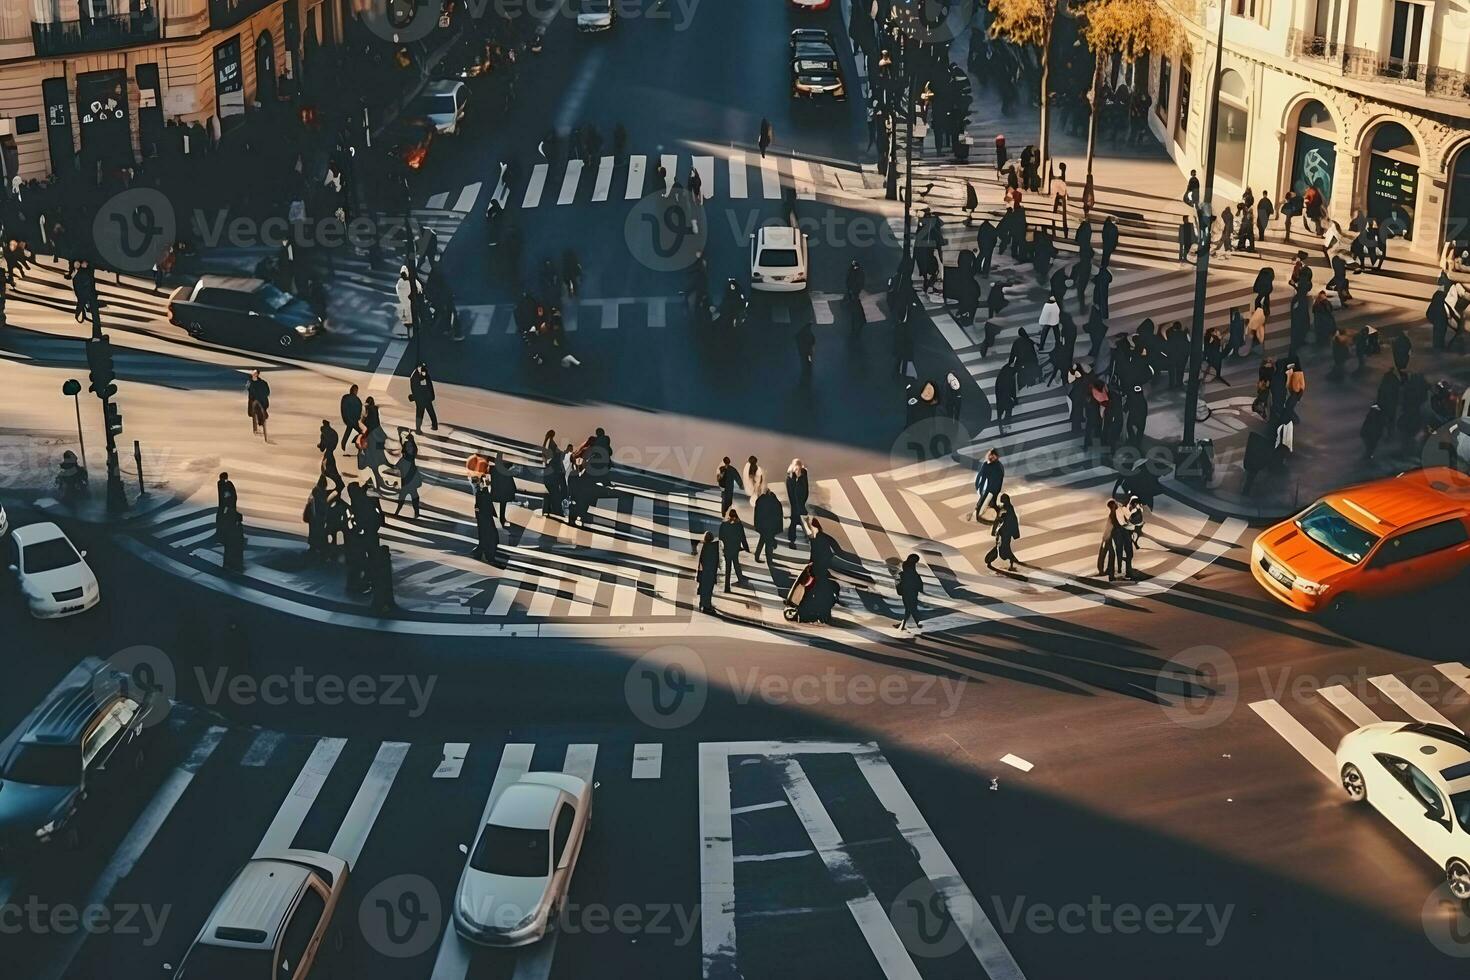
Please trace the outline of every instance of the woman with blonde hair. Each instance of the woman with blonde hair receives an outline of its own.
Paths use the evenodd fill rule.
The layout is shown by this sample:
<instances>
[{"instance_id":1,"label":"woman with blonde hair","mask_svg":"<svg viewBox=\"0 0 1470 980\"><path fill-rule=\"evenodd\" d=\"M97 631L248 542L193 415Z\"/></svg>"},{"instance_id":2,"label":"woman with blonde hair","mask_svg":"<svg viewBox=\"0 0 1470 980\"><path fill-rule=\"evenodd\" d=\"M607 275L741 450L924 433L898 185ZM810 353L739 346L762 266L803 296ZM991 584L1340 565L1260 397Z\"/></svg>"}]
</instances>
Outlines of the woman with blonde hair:
<instances>
[{"instance_id":1,"label":"woman with blonde hair","mask_svg":"<svg viewBox=\"0 0 1470 980\"><path fill-rule=\"evenodd\" d=\"M794 546L797 526L801 526L806 531L805 521L807 513L806 507L809 495L809 482L806 468L800 458L794 458L788 468L785 481L788 502L790 509L788 531L788 544ZM808 539L811 533L807 532Z\"/></svg>"}]
</instances>

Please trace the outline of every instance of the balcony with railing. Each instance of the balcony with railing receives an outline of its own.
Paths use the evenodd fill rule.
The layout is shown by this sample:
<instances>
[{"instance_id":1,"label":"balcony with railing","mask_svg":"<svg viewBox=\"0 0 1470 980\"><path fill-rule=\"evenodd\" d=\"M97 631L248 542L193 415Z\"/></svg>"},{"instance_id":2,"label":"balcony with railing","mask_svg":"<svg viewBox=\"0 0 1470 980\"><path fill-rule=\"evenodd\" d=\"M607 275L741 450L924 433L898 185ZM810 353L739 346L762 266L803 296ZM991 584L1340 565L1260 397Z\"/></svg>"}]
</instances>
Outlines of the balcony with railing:
<instances>
[{"instance_id":1,"label":"balcony with railing","mask_svg":"<svg viewBox=\"0 0 1470 980\"><path fill-rule=\"evenodd\" d=\"M149 7L136 11L70 20L59 20L32 23L32 35L36 54L40 56L66 55L129 46L158 40L160 36L159 23L155 9Z\"/></svg>"}]
</instances>

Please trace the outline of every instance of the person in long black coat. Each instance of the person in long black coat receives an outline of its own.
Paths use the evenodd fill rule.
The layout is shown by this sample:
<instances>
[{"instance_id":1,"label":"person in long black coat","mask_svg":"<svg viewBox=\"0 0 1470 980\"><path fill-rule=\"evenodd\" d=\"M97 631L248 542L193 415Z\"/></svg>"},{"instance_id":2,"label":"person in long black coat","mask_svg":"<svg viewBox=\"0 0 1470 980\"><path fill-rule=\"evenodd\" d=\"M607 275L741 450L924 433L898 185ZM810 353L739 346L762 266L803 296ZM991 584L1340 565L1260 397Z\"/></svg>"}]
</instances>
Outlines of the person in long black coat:
<instances>
[{"instance_id":1,"label":"person in long black coat","mask_svg":"<svg viewBox=\"0 0 1470 980\"><path fill-rule=\"evenodd\" d=\"M568 497L573 503L568 523L574 525L580 520L582 527L587 528L589 524L590 509L597 499L598 489L595 481L584 465L579 462L568 480Z\"/></svg>"},{"instance_id":2,"label":"person in long black coat","mask_svg":"<svg viewBox=\"0 0 1470 980\"><path fill-rule=\"evenodd\" d=\"M718 580L720 560L720 547L712 531L705 531L698 546L697 571L698 610L711 615L715 612L713 605L713 593Z\"/></svg>"},{"instance_id":3,"label":"person in long black coat","mask_svg":"<svg viewBox=\"0 0 1470 980\"><path fill-rule=\"evenodd\" d=\"M495 502L491 481L481 479L474 495L474 505L477 539L477 544L473 552L473 557L487 563L494 563L498 555L499 533L495 518Z\"/></svg>"},{"instance_id":4,"label":"person in long black coat","mask_svg":"<svg viewBox=\"0 0 1470 980\"><path fill-rule=\"evenodd\" d=\"M748 585L748 580L744 574L740 562L740 554L750 550L744 527L736 510L732 507L725 515L718 529L718 538L722 548L725 577L724 592L730 592L732 571L738 584L743 586Z\"/></svg>"},{"instance_id":5,"label":"person in long black coat","mask_svg":"<svg viewBox=\"0 0 1470 980\"><path fill-rule=\"evenodd\" d=\"M1290 322L1290 341L1289 352L1294 357L1306 343L1311 329L1311 314L1309 301L1305 294L1298 293L1291 299Z\"/></svg>"},{"instance_id":6,"label":"person in long black coat","mask_svg":"<svg viewBox=\"0 0 1470 980\"><path fill-rule=\"evenodd\" d=\"M977 272L982 275L989 275L991 270L992 258L997 242L997 231L994 225L987 219L983 219L977 227Z\"/></svg>"},{"instance_id":7,"label":"person in long black coat","mask_svg":"<svg viewBox=\"0 0 1470 980\"><path fill-rule=\"evenodd\" d=\"M777 538L784 526L783 510L780 500L768 487L757 499L754 506L753 526L758 536L758 541L753 554L753 560L761 562L763 549L768 564L774 561Z\"/></svg>"},{"instance_id":8,"label":"person in long black coat","mask_svg":"<svg viewBox=\"0 0 1470 980\"><path fill-rule=\"evenodd\" d=\"M1093 312L1103 318L1109 317L1109 305L1110 285L1113 280L1113 275L1110 269L1104 264L1093 278L1094 292L1092 306Z\"/></svg>"},{"instance_id":9,"label":"person in long black coat","mask_svg":"<svg viewBox=\"0 0 1470 980\"><path fill-rule=\"evenodd\" d=\"M1036 344L1032 341L1023 327L1013 342L1010 352L1010 358L1016 366L1018 389L1034 384L1041 378Z\"/></svg>"},{"instance_id":10,"label":"person in long black coat","mask_svg":"<svg viewBox=\"0 0 1470 980\"><path fill-rule=\"evenodd\" d=\"M303 520L308 526L308 552L321 555L328 553L327 532L330 511L325 478L319 478L309 496L303 512Z\"/></svg>"},{"instance_id":11,"label":"person in long black coat","mask_svg":"<svg viewBox=\"0 0 1470 980\"><path fill-rule=\"evenodd\" d=\"M1449 329L1449 322L1448 313L1445 303L1447 293L1443 288L1433 294L1426 310L1426 318L1432 328L1432 343L1435 349L1446 349Z\"/></svg>"},{"instance_id":12,"label":"person in long black coat","mask_svg":"<svg viewBox=\"0 0 1470 980\"><path fill-rule=\"evenodd\" d=\"M242 517L238 511L230 511L225 515L221 532L223 548L223 567L229 571L242 571L244 567L243 554L246 541Z\"/></svg>"},{"instance_id":13,"label":"person in long black coat","mask_svg":"<svg viewBox=\"0 0 1470 980\"><path fill-rule=\"evenodd\" d=\"M986 303L988 314L991 318L999 316L1009 304L1009 300L1005 296L1003 283L996 281L991 284Z\"/></svg>"},{"instance_id":14,"label":"person in long black coat","mask_svg":"<svg viewBox=\"0 0 1470 980\"><path fill-rule=\"evenodd\" d=\"M997 544L985 555L985 566L995 572L994 562L998 557L1008 561L1010 570L1014 570L1017 564L1011 542L1020 537L1018 518L1009 495L1002 493L999 498L996 518L991 530Z\"/></svg>"},{"instance_id":15,"label":"person in long black coat","mask_svg":"<svg viewBox=\"0 0 1470 980\"><path fill-rule=\"evenodd\" d=\"M368 566L368 576L372 592L371 609L380 615L389 613L396 609L391 554L387 545L380 545L370 554Z\"/></svg>"},{"instance_id":16,"label":"person in long black coat","mask_svg":"<svg viewBox=\"0 0 1470 980\"><path fill-rule=\"evenodd\" d=\"M1110 215L1104 219L1101 233L1102 247L1100 262L1101 267L1106 268L1109 264L1112 255L1118 246L1120 239L1120 232L1114 216Z\"/></svg>"},{"instance_id":17,"label":"person in long black coat","mask_svg":"<svg viewBox=\"0 0 1470 980\"><path fill-rule=\"evenodd\" d=\"M507 525L507 505L515 500L518 490L510 464L505 461L502 453L498 453L489 474L490 486L489 491L491 500L497 505L500 525Z\"/></svg>"},{"instance_id":18,"label":"person in long black coat","mask_svg":"<svg viewBox=\"0 0 1470 980\"><path fill-rule=\"evenodd\" d=\"M1274 269L1269 266L1263 266L1259 270L1253 286L1255 295L1254 306L1262 308L1269 320L1271 310L1271 295L1274 289Z\"/></svg>"},{"instance_id":19,"label":"person in long black coat","mask_svg":"<svg viewBox=\"0 0 1470 980\"><path fill-rule=\"evenodd\" d=\"M894 625L901 631L911 619L916 632L921 631L918 604L918 597L922 590L922 580L917 570L918 555L911 553L904 559L897 579L897 592L903 602L904 610L904 617Z\"/></svg>"},{"instance_id":20,"label":"person in long black coat","mask_svg":"<svg viewBox=\"0 0 1470 980\"><path fill-rule=\"evenodd\" d=\"M543 485L545 492L543 503L543 516L563 516L563 502L567 495L567 483L564 469L562 451L553 445L550 449L550 456L543 468Z\"/></svg>"},{"instance_id":21,"label":"person in long black coat","mask_svg":"<svg viewBox=\"0 0 1470 980\"><path fill-rule=\"evenodd\" d=\"M1000 425L1009 420L1018 398L1018 369L1015 357L1013 355L997 373L994 384L994 393L993 397L996 423Z\"/></svg>"},{"instance_id":22,"label":"person in long black coat","mask_svg":"<svg viewBox=\"0 0 1470 980\"><path fill-rule=\"evenodd\" d=\"M796 531L799 526L809 535L802 520L807 516L807 504L809 496L809 487L808 472L800 460L795 458L787 471L785 482L788 503L790 507L789 522L787 534L789 544L794 546Z\"/></svg>"},{"instance_id":23,"label":"person in long black coat","mask_svg":"<svg viewBox=\"0 0 1470 980\"><path fill-rule=\"evenodd\" d=\"M1105 319L1107 314L1102 304L1097 301L1095 293L1095 299L1085 331L1089 338L1091 345L1088 357L1094 362L1093 367L1095 374L1098 370L1097 360L1102 353L1108 329ZM1104 269L1099 272L1099 279L1104 275L1108 270Z\"/></svg>"}]
</instances>

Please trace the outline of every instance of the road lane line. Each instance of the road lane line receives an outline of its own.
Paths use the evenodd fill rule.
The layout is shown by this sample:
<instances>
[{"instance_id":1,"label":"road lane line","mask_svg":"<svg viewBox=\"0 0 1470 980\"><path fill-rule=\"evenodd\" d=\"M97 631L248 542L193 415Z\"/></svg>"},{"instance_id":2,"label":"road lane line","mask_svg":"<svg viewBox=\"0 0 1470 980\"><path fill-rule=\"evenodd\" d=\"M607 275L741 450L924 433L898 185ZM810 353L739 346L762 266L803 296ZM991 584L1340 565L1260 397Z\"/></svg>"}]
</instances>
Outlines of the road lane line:
<instances>
[{"instance_id":1,"label":"road lane line","mask_svg":"<svg viewBox=\"0 0 1470 980\"><path fill-rule=\"evenodd\" d=\"M285 798L254 853L258 857L290 848L304 820L346 744L346 740L341 738L323 738L318 740L291 789Z\"/></svg>"},{"instance_id":2,"label":"road lane line","mask_svg":"<svg viewBox=\"0 0 1470 980\"><path fill-rule=\"evenodd\" d=\"M1442 725L1458 731L1459 727L1455 725L1426 702L1415 692L1409 689L1395 675L1379 675L1368 680L1399 707L1419 722Z\"/></svg>"},{"instance_id":3,"label":"road lane line","mask_svg":"<svg viewBox=\"0 0 1470 980\"><path fill-rule=\"evenodd\" d=\"M568 161L557 203L559 205L566 205L574 202L577 188L584 166L583 161L578 159Z\"/></svg>"},{"instance_id":4,"label":"road lane line","mask_svg":"<svg viewBox=\"0 0 1470 980\"><path fill-rule=\"evenodd\" d=\"M615 162L614 156L603 156L600 161L599 168L591 200L595 202L602 202L608 199Z\"/></svg>"},{"instance_id":5,"label":"road lane line","mask_svg":"<svg viewBox=\"0 0 1470 980\"><path fill-rule=\"evenodd\" d=\"M729 184L729 196L733 199L744 199L748 197L747 172L747 158L745 153L737 151L731 154L728 162Z\"/></svg>"},{"instance_id":6,"label":"road lane line","mask_svg":"<svg viewBox=\"0 0 1470 980\"><path fill-rule=\"evenodd\" d=\"M408 341L402 338L395 338L389 342L370 381L368 388L369 392L385 392L391 380L395 375L399 365L407 349Z\"/></svg>"},{"instance_id":7,"label":"road lane line","mask_svg":"<svg viewBox=\"0 0 1470 980\"><path fill-rule=\"evenodd\" d=\"M469 213L472 209L482 187L482 182L475 182L465 186L459 195L454 206L453 210L462 213Z\"/></svg>"},{"instance_id":8,"label":"road lane line","mask_svg":"<svg viewBox=\"0 0 1470 980\"><path fill-rule=\"evenodd\" d=\"M440 192L431 196L427 201L425 207L428 210L442 210L447 200L448 196L448 192Z\"/></svg>"},{"instance_id":9,"label":"road lane line","mask_svg":"<svg viewBox=\"0 0 1470 980\"><path fill-rule=\"evenodd\" d=\"M534 208L539 205L549 170L548 164L542 163L535 165L528 181L524 198L522 204L522 208L527 209Z\"/></svg>"},{"instance_id":10,"label":"road lane line","mask_svg":"<svg viewBox=\"0 0 1470 980\"><path fill-rule=\"evenodd\" d=\"M834 294L828 294L816 292L809 292L809 297L813 313L813 322L818 325L829 325L835 322L835 318L831 306L832 299L836 298Z\"/></svg>"},{"instance_id":11,"label":"road lane line","mask_svg":"<svg viewBox=\"0 0 1470 980\"><path fill-rule=\"evenodd\" d=\"M656 296L647 298L647 327L653 329L660 329L666 327L666 309L667 297Z\"/></svg>"},{"instance_id":12,"label":"road lane line","mask_svg":"<svg viewBox=\"0 0 1470 980\"><path fill-rule=\"evenodd\" d=\"M660 194L679 178L678 169L678 158L676 154L662 154L660 160L660 165L665 171L664 183L659 189Z\"/></svg>"},{"instance_id":13,"label":"road lane line","mask_svg":"<svg viewBox=\"0 0 1470 980\"><path fill-rule=\"evenodd\" d=\"M661 743L635 743L631 775L631 779L659 779L661 775L662 757L662 751L663 747Z\"/></svg>"},{"instance_id":14,"label":"road lane line","mask_svg":"<svg viewBox=\"0 0 1470 980\"><path fill-rule=\"evenodd\" d=\"M1370 709L1354 695L1340 684L1319 689L1317 693L1356 725L1361 726L1377 723L1382 720Z\"/></svg>"},{"instance_id":15,"label":"road lane line","mask_svg":"<svg viewBox=\"0 0 1470 980\"><path fill-rule=\"evenodd\" d=\"M1268 724L1294 749L1326 778L1333 783L1337 782L1335 755L1294 718L1290 716L1280 704L1273 700L1265 700L1250 703L1249 707Z\"/></svg>"},{"instance_id":16,"label":"road lane line","mask_svg":"<svg viewBox=\"0 0 1470 980\"><path fill-rule=\"evenodd\" d=\"M529 769L534 749L533 743L510 743L505 746L482 814L467 843L472 850L474 844L500 796L508 786L519 780ZM434 964L430 980L464 980L468 973L473 951L458 935L450 915Z\"/></svg>"},{"instance_id":17,"label":"road lane line","mask_svg":"<svg viewBox=\"0 0 1470 980\"><path fill-rule=\"evenodd\" d=\"M704 200L711 200L715 195L714 172L714 157L707 155L693 156L693 169L699 175L701 184L701 195Z\"/></svg>"},{"instance_id":18,"label":"road lane line","mask_svg":"<svg viewBox=\"0 0 1470 980\"><path fill-rule=\"evenodd\" d=\"M737 975L735 909L735 878L728 745L704 743L699 746L699 782L701 853L700 889L701 899L702 977L707 980Z\"/></svg>"},{"instance_id":19,"label":"road lane line","mask_svg":"<svg viewBox=\"0 0 1470 980\"><path fill-rule=\"evenodd\" d=\"M634 200L642 197L645 183L646 155L631 155L629 159L629 165L628 176L625 194L625 199Z\"/></svg>"},{"instance_id":20,"label":"road lane line","mask_svg":"<svg viewBox=\"0 0 1470 980\"><path fill-rule=\"evenodd\" d=\"M410 747L408 742L383 742L380 747L327 852L347 861L350 867L355 867L369 835Z\"/></svg>"},{"instance_id":21,"label":"road lane line","mask_svg":"<svg viewBox=\"0 0 1470 980\"><path fill-rule=\"evenodd\" d=\"M441 779L458 778L462 771L465 759L469 751L470 743L456 742L446 742L443 747L441 761L432 774L432 778Z\"/></svg>"},{"instance_id":22,"label":"road lane line","mask_svg":"<svg viewBox=\"0 0 1470 980\"><path fill-rule=\"evenodd\" d=\"M762 178L763 197L768 200L779 200L781 196L781 180L776 158L768 156L761 158L760 163Z\"/></svg>"},{"instance_id":23,"label":"road lane line","mask_svg":"<svg viewBox=\"0 0 1470 980\"><path fill-rule=\"evenodd\" d=\"M808 161L795 158L789 160L796 191L798 198L810 200L815 199L816 195L813 172Z\"/></svg>"}]
</instances>

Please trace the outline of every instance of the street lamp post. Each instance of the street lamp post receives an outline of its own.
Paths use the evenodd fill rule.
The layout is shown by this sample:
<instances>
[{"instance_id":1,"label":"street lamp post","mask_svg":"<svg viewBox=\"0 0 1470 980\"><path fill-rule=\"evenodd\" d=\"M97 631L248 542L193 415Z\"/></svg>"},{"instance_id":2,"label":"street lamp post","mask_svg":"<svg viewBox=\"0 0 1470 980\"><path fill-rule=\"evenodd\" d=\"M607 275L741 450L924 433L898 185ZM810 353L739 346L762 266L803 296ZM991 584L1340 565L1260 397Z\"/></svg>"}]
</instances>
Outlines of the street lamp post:
<instances>
[{"instance_id":1,"label":"street lamp post","mask_svg":"<svg viewBox=\"0 0 1470 980\"><path fill-rule=\"evenodd\" d=\"M409 327L415 347L414 364L423 363L421 326L418 322L419 290L415 235L411 218L411 192L406 172L402 178L404 194L404 221L406 252L406 260L409 273L410 290L409 301Z\"/></svg>"},{"instance_id":2,"label":"street lamp post","mask_svg":"<svg viewBox=\"0 0 1470 980\"><path fill-rule=\"evenodd\" d=\"M1213 229L1213 196L1217 149L1218 102L1221 83L1225 13L1222 1L1218 9L1215 62L1210 77L1210 91L1206 104L1209 108L1209 119L1204 135L1206 139L1205 177L1200 199L1196 203L1197 263L1190 340L1189 370L1186 391L1182 444L1186 447L1193 447L1201 384L1204 326L1211 233Z\"/></svg>"},{"instance_id":3,"label":"street lamp post","mask_svg":"<svg viewBox=\"0 0 1470 980\"><path fill-rule=\"evenodd\" d=\"M85 444L80 415L79 396L81 389L80 383L74 379L68 379L63 385L62 390L63 394L73 397L77 423L79 446L83 470L87 468Z\"/></svg>"}]
</instances>

